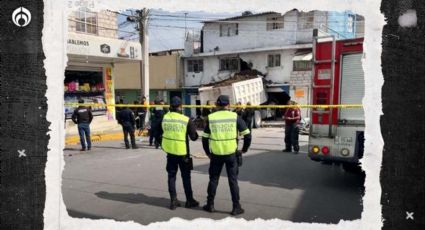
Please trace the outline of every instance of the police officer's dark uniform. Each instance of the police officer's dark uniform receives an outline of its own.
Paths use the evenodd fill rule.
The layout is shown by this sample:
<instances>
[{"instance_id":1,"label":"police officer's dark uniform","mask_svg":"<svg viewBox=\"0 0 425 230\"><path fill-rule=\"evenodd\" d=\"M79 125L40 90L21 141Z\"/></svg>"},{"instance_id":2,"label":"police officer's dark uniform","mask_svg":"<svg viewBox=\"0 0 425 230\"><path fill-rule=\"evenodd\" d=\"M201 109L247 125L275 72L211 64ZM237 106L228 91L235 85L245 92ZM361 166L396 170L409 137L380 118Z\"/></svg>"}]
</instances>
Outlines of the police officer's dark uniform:
<instances>
[{"instance_id":1,"label":"police officer's dark uniform","mask_svg":"<svg viewBox=\"0 0 425 230\"><path fill-rule=\"evenodd\" d=\"M91 149L90 125L91 121L92 123L93 116L90 107L80 106L76 109L75 109L71 118L74 123L78 125L78 133L79 131L80 142L82 147L81 151L85 151L87 146L87 151ZM80 99L78 102L79 104L83 104L84 100ZM87 141L87 145L86 144Z\"/></svg>"},{"instance_id":2,"label":"police officer's dark uniform","mask_svg":"<svg viewBox=\"0 0 425 230\"><path fill-rule=\"evenodd\" d=\"M123 108L125 109L120 110L118 114L118 123L122 125L124 137L124 140L126 148L127 149L131 148L128 139L128 135L130 135L130 137L131 145L133 149L137 149L137 147L135 141L135 137L134 133L135 129L135 118L132 110L128 108Z\"/></svg>"},{"instance_id":3,"label":"police officer's dark uniform","mask_svg":"<svg viewBox=\"0 0 425 230\"><path fill-rule=\"evenodd\" d=\"M224 164L226 168L231 194L233 204L232 215L242 214L244 211L241 207L239 200L239 189L237 180L238 172L237 152L237 138L238 132L244 136L244 144L242 150L243 153L247 152L251 142L251 136L250 132L242 118L235 113L227 110L226 108L229 104L229 97L222 94L217 101L218 110L208 116L207 126L205 128L202 137L202 141L204 150L211 160L210 163L209 173L210 181L209 179L207 203L203 208L205 211L214 212L214 199L221 171Z\"/></svg>"},{"instance_id":4,"label":"police officer's dark uniform","mask_svg":"<svg viewBox=\"0 0 425 230\"><path fill-rule=\"evenodd\" d=\"M180 206L180 204L177 198L176 187L175 185L178 168L180 168L183 185L186 197L186 202L185 207L188 208L199 206L199 202L194 199L191 184L191 177L190 172L192 168L189 147L189 138L193 141L197 140L198 136L195 124L186 116L181 114L181 99L175 96L171 101L171 106L170 111L165 114L162 119L159 132L162 134L162 140L161 147L167 154L167 162L166 169L168 173L168 187L171 200L169 208L173 210Z\"/></svg>"}]
</instances>

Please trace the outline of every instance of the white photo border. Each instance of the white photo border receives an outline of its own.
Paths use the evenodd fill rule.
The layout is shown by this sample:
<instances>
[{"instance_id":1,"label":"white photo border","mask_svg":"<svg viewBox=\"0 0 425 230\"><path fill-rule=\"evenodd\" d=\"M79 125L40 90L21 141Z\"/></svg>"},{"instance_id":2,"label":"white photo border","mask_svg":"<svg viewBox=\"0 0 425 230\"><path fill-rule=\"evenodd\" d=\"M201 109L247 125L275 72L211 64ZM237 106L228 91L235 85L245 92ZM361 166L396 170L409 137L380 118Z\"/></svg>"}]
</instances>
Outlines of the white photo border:
<instances>
[{"instance_id":1,"label":"white photo border","mask_svg":"<svg viewBox=\"0 0 425 230\"><path fill-rule=\"evenodd\" d=\"M382 158L383 142L380 127L380 118L382 114L381 95L381 89L384 82L381 68L382 30L385 23L384 17L380 10L381 1L375 0L266 0L244 0L242 5L240 0L216 0L212 1L198 0L111 0L107 1L95 0L44 0L44 23L42 40L45 57L44 64L46 72L48 88L46 94L48 101L47 121L51 122L49 134L48 157L45 170L46 192L46 198L44 214L44 229L143 229L147 228L204 229L221 229L232 225L236 229L334 229L378 229L382 227L383 223L381 212L381 197L380 174ZM363 198L363 211L360 220L346 221L342 220L337 224L299 223L277 219L267 220L258 219L250 221L228 217L222 220L215 220L200 218L191 221L173 217L170 221L152 223L146 226L131 221L125 222L119 222L112 220L93 220L85 218L73 218L68 216L62 196L62 174L64 167L63 149L65 145L63 84L65 67L67 63L66 44L68 29L67 17L72 11L77 9L81 4L86 4L95 11L108 9L116 11L129 9L152 8L159 8L169 11L206 11L214 13L233 12L239 12L243 10L268 11L275 11L283 13L295 8L302 11L318 10L331 11L339 11L350 10L365 17L365 34L363 68L365 72L365 96L363 100L366 120L365 137L365 154L361 161L363 169L366 173L365 186L365 194Z\"/></svg>"}]
</instances>

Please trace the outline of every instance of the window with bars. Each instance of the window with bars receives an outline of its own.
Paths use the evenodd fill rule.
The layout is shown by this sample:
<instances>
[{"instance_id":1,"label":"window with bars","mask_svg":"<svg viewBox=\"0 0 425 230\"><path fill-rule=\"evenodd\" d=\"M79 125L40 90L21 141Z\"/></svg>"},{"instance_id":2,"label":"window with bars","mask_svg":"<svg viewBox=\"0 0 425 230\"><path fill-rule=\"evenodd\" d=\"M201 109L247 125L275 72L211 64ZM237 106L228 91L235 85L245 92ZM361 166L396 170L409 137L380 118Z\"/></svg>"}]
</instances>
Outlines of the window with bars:
<instances>
[{"instance_id":1,"label":"window with bars","mask_svg":"<svg viewBox=\"0 0 425 230\"><path fill-rule=\"evenodd\" d=\"M228 24L220 24L220 37L225 36L234 36L238 35L239 31L239 28L238 23L230 23Z\"/></svg>"},{"instance_id":2,"label":"window with bars","mask_svg":"<svg viewBox=\"0 0 425 230\"><path fill-rule=\"evenodd\" d=\"M293 64L293 71L311 71L312 69L312 62L310 61L294 61Z\"/></svg>"},{"instance_id":3,"label":"window with bars","mask_svg":"<svg viewBox=\"0 0 425 230\"><path fill-rule=\"evenodd\" d=\"M280 17L271 17L267 18L267 30L269 31L273 30L282 29L284 26L284 17L282 16Z\"/></svg>"},{"instance_id":4,"label":"window with bars","mask_svg":"<svg viewBox=\"0 0 425 230\"><path fill-rule=\"evenodd\" d=\"M91 34L98 34L98 26L97 13L95 12L91 12L89 9L85 8L80 8L79 10L75 12L76 31Z\"/></svg>"},{"instance_id":5,"label":"window with bars","mask_svg":"<svg viewBox=\"0 0 425 230\"><path fill-rule=\"evenodd\" d=\"M276 67L281 66L281 55L279 54L270 54L272 55L268 55L268 67Z\"/></svg>"},{"instance_id":6,"label":"window with bars","mask_svg":"<svg viewBox=\"0 0 425 230\"><path fill-rule=\"evenodd\" d=\"M224 59L220 59L220 71L234 71L239 69L239 59L237 58L222 58Z\"/></svg>"},{"instance_id":7,"label":"window with bars","mask_svg":"<svg viewBox=\"0 0 425 230\"><path fill-rule=\"evenodd\" d=\"M188 72L193 72L198 73L203 71L203 61L202 59L199 59L195 60L188 60L187 65L188 63Z\"/></svg>"}]
</instances>

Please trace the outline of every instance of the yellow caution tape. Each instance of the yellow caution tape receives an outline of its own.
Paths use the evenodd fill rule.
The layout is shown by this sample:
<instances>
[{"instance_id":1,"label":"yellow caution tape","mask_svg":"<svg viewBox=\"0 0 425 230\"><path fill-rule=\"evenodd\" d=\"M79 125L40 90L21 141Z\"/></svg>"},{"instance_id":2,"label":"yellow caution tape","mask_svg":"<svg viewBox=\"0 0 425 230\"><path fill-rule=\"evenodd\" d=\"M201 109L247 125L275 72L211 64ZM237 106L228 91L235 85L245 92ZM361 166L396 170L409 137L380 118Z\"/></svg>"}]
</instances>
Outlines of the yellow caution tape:
<instances>
[{"instance_id":1,"label":"yellow caution tape","mask_svg":"<svg viewBox=\"0 0 425 230\"><path fill-rule=\"evenodd\" d=\"M337 108L363 108L363 104L349 104L327 105L309 105L307 104L303 105L298 105L230 105L230 108L255 108L262 109L269 108L274 109L297 108L318 108L322 109ZM82 106L105 107L120 107L143 108L167 108L171 105L152 105L130 104L110 104L88 103L81 104L77 103L65 103L65 106L75 106L73 107ZM211 105L182 105L183 108L214 108L217 106Z\"/></svg>"}]
</instances>

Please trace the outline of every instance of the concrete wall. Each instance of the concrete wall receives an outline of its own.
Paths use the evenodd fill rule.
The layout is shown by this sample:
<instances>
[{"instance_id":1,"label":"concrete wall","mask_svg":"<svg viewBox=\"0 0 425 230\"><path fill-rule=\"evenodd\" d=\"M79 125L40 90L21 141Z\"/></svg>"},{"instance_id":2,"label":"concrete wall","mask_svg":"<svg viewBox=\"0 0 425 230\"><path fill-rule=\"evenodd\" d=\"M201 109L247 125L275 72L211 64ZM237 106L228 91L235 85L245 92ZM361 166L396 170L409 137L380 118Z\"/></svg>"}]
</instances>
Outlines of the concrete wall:
<instances>
[{"instance_id":1,"label":"concrete wall","mask_svg":"<svg viewBox=\"0 0 425 230\"><path fill-rule=\"evenodd\" d=\"M242 18L244 19L238 19L239 23L238 28L238 35L232 36L224 36L220 37L220 23L208 23L203 26L204 33L204 52L212 52L217 45L220 51L228 51L249 49L263 47L267 47L282 46L291 44L295 44L296 34L293 32L296 27L296 23L297 15L296 11L290 11L284 17L284 28L275 30L267 30L267 18L275 16L279 16L279 14Z\"/></svg>"},{"instance_id":2,"label":"concrete wall","mask_svg":"<svg viewBox=\"0 0 425 230\"><path fill-rule=\"evenodd\" d=\"M267 47L276 47L294 44L305 43L312 43L312 32L314 28L319 28L320 25L327 25L327 12L321 11L314 11L314 19L313 28L305 29L299 29L299 17L306 17L306 13L295 11L290 11L285 14L283 19L284 23L283 28L274 30L267 30L267 19L271 17L279 16L279 14L250 17L239 19L239 34L234 36L224 36L220 37L220 23L208 23L203 26L204 34L204 52L213 52L215 47L219 47L219 51L232 51L249 49Z\"/></svg>"},{"instance_id":3,"label":"concrete wall","mask_svg":"<svg viewBox=\"0 0 425 230\"><path fill-rule=\"evenodd\" d=\"M356 22L355 15L350 11L346 11L342 12L329 12L328 15L328 27L334 31L329 30L328 33L336 35L336 38L339 39L350 38L354 38L356 33Z\"/></svg>"},{"instance_id":4,"label":"concrete wall","mask_svg":"<svg viewBox=\"0 0 425 230\"><path fill-rule=\"evenodd\" d=\"M97 35L103 37L114 38L118 38L117 30L118 28L117 22L117 18L115 13L103 10L104 11L101 11L97 12L97 20L98 26L97 31ZM70 14L68 24L69 32L81 33L83 32L80 32L76 31L76 27L75 14L74 12ZM109 28L107 29L104 28Z\"/></svg>"},{"instance_id":5,"label":"concrete wall","mask_svg":"<svg viewBox=\"0 0 425 230\"><path fill-rule=\"evenodd\" d=\"M319 28L322 24L326 26L327 26L327 12L321 11L314 11L314 17L313 28L301 29L298 24L300 24L300 17L305 17L307 16L307 12L298 12L298 19L296 37L296 42L299 43L312 43L313 29L314 28Z\"/></svg>"},{"instance_id":6,"label":"concrete wall","mask_svg":"<svg viewBox=\"0 0 425 230\"><path fill-rule=\"evenodd\" d=\"M149 59L150 83L150 89L175 89L180 88L181 84L181 67L179 66L181 63L179 59L179 54L175 53L170 55L158 56L150 56Z\"/></svg>"},{"instance_id":7,"label":"concrete wall","mask_svg":"<svg viewBox=\"0 0 425 230\"><path fill-rule=\"evenodd\" d=\"M233 72L227 71L219 71L219 57L217 56L208 56L210 57L194 58L195 59L203 59L203 72L196 73L194 72L187 72L188 67L187 66L187 60L189 59L185 59L185 66L184 64L185 71L184 80L184 84L186 87L191 86L201 86L199 85L210 83L212 80L217 81L223 80L229 78L232 73Z\"/></svg>"},{"instance_id":8,"label":"concrete wall","mask_svg":"<svg viewBox=\"0 0 425 230\"><path fill-rule=\"evenodd\" d=\"M136 62L132 62L134 63L118 63L114 64L114 67L113 74L115 78L115 89L140 89L141 87L140 70L140 63Z\"/></svg>"},{"instance_id":9,"label":"concrete wall","mask_svg":"<svg viewBox=\"0 0 425 230\"><path fill-rule=\"evenodd\" d=\"M292 59L295 53L295 50L279 50L281 51L265 52L260 52L239 54L239 57L244 61L248 63L252 63L252 69L256 69L264 74L267 74L266 79L272 81L276 83L289 83L290 79L291 72L293 68ZM216 56L212 56L206 57L199 58L204 60L204 71L199 73L187 72L187 59L185 59L185 69L184 82L185 86L197 86L209 83L213 81L218 81L226 79L230 77L233 72L227 71L219 71L219 63L220 57ZM277 67L267 67L268 61L268 54L281 54L281 66Z\"/></svg>"}]
</instances>

